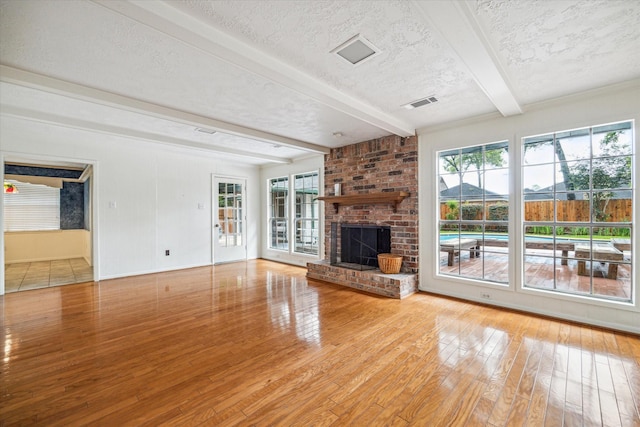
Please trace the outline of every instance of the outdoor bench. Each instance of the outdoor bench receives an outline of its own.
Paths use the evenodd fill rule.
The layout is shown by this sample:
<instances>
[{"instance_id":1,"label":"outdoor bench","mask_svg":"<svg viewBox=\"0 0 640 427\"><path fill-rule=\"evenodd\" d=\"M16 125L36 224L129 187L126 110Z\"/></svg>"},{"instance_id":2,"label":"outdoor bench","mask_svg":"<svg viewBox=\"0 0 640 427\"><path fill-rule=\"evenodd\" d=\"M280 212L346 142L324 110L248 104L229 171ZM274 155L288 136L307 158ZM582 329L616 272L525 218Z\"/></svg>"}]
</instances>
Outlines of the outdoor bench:
<instances>
[{"instance_id":1,"label":"outdoor bench","mask_svg":"<svg viewBox=\"0 0 640 427\"><path fill-rule=\"evenodd\" d=\"M448 266L452 266L454 261L454 256L459 256L461 250L470 250L470 258L474 258L479 255L479 247L477 239L463 238L451 238L453 239L440 240L440 248L441 252L448 252Z\"/></svg>"},{"instance_id":2,"label":"outdoor bench","mask_svg":"<svg viewBox=\"0 0 640 427\"><path fill-rule=\"evenodd\" d=\"M594 244L592 249L588 244L583 245L577 244L575 246L575 255L578 260L578 275L587 276L591 274L586 268L586 260L592 260L592 264L599 261L609 263L606 277L609 279L617 279L618 263L614 261L622 261L624 257L623 252L608 244L601 244L603 245Z\"/></svg>"}]
</instances>

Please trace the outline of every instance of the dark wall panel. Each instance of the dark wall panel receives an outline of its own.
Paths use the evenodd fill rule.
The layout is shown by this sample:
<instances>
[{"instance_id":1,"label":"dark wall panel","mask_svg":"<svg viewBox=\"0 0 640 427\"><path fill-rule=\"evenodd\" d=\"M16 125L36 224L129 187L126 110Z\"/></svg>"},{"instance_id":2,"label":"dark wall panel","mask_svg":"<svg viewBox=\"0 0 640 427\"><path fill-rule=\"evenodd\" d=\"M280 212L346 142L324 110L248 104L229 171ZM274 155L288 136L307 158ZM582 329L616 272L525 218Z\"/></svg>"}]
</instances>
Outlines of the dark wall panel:
<instances>
[{"instance_id":1,"label":"dark wall panel","mask_svg":"<svg viewBox=\"0 0 640 427\"><path fill-rule=\"evenodd\" d=\"M84 228L87 230L91 230L91 217L90 219L91 211L90 207L91 199L90 191L91 185L91 178L88 178L85 182L83 187L84 189Z\"/></svg>"},{"instance_id":2,"label":"dark wall panel","mask_svg":"<svg viewBox=\"0 0 640 427\"><path fill-rule=\"evenodd\" d=\"M63 182L63 187L60 191L60 229L84 229L84 183Z\"/></svg>"}]
</instances>

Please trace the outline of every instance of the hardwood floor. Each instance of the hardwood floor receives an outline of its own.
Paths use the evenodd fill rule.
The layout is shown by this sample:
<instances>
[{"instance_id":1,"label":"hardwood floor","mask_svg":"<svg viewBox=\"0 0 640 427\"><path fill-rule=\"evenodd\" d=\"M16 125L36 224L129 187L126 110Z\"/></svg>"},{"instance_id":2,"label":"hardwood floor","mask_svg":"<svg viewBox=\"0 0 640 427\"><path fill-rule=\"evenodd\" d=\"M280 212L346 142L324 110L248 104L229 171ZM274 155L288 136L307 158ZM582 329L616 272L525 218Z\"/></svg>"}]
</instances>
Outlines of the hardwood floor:
<instances>
[{"instance_id":1,"label":"hardwood floor","mask_svg":"<svg viewBox=\"0 0 640 427\"><path fill-rule=\"evenodd\" d=\"M331 284L306 280L305 269L261 260L241 263L15 293L1 297L3 354L0 382L0 425L99 425L110 426L133 425L349 425L360 426L447 425L488 426L521 425L541 426L578 425L640 426L640 341L639 337L419 293L401 301L369 295Z\"/></svg>"}]
</instances>

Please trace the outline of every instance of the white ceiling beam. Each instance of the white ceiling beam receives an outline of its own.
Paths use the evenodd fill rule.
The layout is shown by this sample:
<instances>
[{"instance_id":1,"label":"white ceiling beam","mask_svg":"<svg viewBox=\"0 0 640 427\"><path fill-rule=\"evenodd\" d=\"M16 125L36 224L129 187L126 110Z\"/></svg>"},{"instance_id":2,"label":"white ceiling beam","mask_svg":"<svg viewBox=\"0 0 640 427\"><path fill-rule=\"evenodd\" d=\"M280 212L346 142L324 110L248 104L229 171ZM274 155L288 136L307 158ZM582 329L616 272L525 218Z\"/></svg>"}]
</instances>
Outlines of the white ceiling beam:
<instances>
[{"instance_id":1,"label":"white ceiling beam","mask_svg":"<svg viewBox=\"0 0 640 427\"><path fill-rule=\"evenodd\" d=\"M170 5L169 2L132 0L128 1L93 0L94 2L200 50L217 58L242 68L254 74L261 76L313 99L329 107L396 135L408 137L415 135L415 128L408 123L344 93L320 80L309 75L237 39Z\"/></svg>"},{"instance_id":2,"label":"white ceiling beam","mask_svg":"<svg viewBox=\"0 0 640 427\"><path fill-rule=\"evenodd\" d=\"M414 4L428 23L438 32L442 39L453 51L475 81L503 116L522 114L522 109L509 85L506 72L502 68L494 52L488 39L485 35L466 1L457 0L437 1L414 1Z\"/></svg>"},{"instance_id":3,"label":"white ceiling beam","mask_svg":"<svg viewBox=\"0 0 640 427\"><path fill-rule=\"evenodd\" d=\"M0 64L0 81L41 90L52 93L123 110L142 114L191 126L210 129L223 133L274 144L290 147L312 153L321 154L329 154L329 148L282 136L218 120L203 116L166 107L129 97L73 83L34 73Z\"/></svg>"},{"instance_id":4,"label":"white ceiling beam","mask_svg":"<svg viewBox=\"0 0 640 427\"><path fill-rule=\"evenodd\" d=\"M278 163L282 164L291 163L291 159L282 158L223 147L152 133L146 132L74 118L67 117L54 114L36 111L19 107L9 106L2 106L0 112L2 116L14 117L25 120L41 123L52 124L54 125L129 138L144 140L150 142L201 150L213 153L218 153L235 157L248 158L263 160L272 163Z\"/></svg>"}]
</instances>

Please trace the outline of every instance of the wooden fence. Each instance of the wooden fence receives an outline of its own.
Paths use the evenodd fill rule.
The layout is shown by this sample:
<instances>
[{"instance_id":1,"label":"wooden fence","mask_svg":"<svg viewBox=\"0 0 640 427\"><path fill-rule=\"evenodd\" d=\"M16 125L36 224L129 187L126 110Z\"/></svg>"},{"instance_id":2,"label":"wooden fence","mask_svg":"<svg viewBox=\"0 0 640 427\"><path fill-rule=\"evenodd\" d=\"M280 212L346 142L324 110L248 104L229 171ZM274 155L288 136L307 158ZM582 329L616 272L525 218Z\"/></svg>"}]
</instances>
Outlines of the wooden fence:
<instances>
[{"instance_id":1,"label":"wooden fence","mask_svg":"<svg viewBox=\"0 0 640 427\"><path fill-rule=\"evenodd\" d=\"M525 221L554 221L554 203L557 210L557 220L565 222L588 222L590 218L590 202L586 200L537 200L533 201L526 201L524 211ZM610 222L629 222L632 218L632 199L612 199L604 203L603 216L597 221ZM440 203L440 219L458 219L461 211L463 220L483 220L483 210L481 203L464 202L457 206L457 212L451 210L447 203ZM487 201L484 209L486 218L492 220L501 219L491 214L491 206L499 205L504 207L505 201Z\"/></svg>"}]
</instances>

